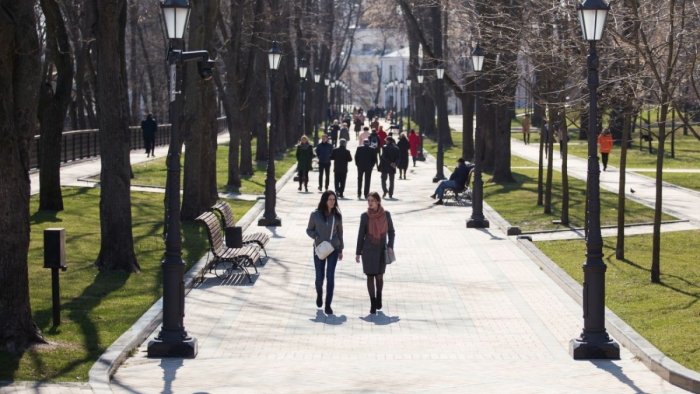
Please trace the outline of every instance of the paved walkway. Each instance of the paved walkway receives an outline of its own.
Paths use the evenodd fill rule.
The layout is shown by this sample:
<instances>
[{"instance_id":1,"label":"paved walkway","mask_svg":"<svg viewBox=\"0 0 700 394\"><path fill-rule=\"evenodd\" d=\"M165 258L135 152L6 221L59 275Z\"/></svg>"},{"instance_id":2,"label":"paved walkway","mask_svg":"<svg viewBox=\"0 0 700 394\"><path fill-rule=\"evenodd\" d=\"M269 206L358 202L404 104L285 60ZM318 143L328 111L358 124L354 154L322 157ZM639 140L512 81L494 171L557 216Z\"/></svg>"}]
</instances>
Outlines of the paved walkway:
<instances>
[{"instance_id":1,"label":"paved walkway","mask_svg":"<svg viewBox=\"0 0 700 394\"><path fill-rule=\"evenodd\" d=\"M507 392L558 393L568 392L647 393L684 392L653 373L623 347L619 361L573 361L568 353L568 341L579 335L582 327L581 307L548 277L518 245L495 226L487 230L466 230L465 223L471 212L469 206L432 206L434 161L430 160L409 169L409 180L396 180L395 200L384 201L384 206L393 213L397 230L396 250L398 261L387 270L383 312L370 316L362 267L354 262L354 245L360 213L366 209L366 202L352 198L339 201L345 220L346 255L336 271L335 316L326 316L315 308L311 241L304 233L309 214L320 198L312 179L310 193L298 193L294 183L284 185L278 195L277 212L284 226L270 230L273 237L268 247L270 256L252 286L236 278L224 282L210 276L186 298L186 329L199 340L200 354L193 360L147 359L142 345L117 372L111 385L112 392L165 393L178 392L315 392L346 391L394 392L421 391L499 393ZM91 391L84 385L17 384L0 389L0 393L19 392L73 393ZM66 167L62 171L63 184L78 184L83 176L99 173L99 159ZM351 165L346 196L356 195L356 168ZM380 190L378 172L373 175L373 190ZM140 152L132 154L132 162L147 159ZM166 148L158 148L155 155L165 156ZM33 193L39 177L32 176Z\"/></svg>"},{"instance_id":2,"label":"paved walkway","mask_svg":"<svg viewBox=\"0 0 700 394\"><path fill-rule=\"evenodd\" d=\"M300 193L290 181L278 194L277 212L284 226L269 230L273 237L268 246L270 257L252 286L238 279L223 281L209 276L202 285L190 292L186 301L186 329L199 340L200 352L195 360L147 359L144 345L115 374L110 388L117 393L203 392L214 393L243 392L407 392L560 393L564 392L649 393L683 392L651 372L624 348L620 361L575 361L568 355L568 341L579 335L582 327L581 307L548 278L514 242L497 229L467 230L465 224L471 209L460 206L434 206L428 197L433 191L434 162L429 161L410 168L408 180L396 180L395 199L383 202L395 219L397 263L387 269L383 311L372 317L361 266L353 261L353 251L360 214L366 209L366 201L352 198L339 201L344 217L346 251L336 273L335 315L327 316L316 309L311 241L304 232L308 217L320 197L312 180L309 193ZM346 196L356 196L355 171L352 165ZM379 174L373 174L373 190L379 190Z\"/></svg>"}]
</instances>

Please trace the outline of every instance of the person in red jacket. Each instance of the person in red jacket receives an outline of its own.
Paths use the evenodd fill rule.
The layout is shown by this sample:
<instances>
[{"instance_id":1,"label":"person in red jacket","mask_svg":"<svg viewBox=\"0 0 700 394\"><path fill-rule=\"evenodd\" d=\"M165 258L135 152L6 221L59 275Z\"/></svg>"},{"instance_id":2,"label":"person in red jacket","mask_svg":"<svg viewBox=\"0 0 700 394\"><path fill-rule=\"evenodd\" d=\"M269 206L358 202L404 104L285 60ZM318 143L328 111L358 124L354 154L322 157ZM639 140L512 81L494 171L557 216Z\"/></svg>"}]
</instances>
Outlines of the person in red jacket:
<instances>
[{"instance_id":1,"label":"person in red jacket","mask_svg":"<svg viewBox=\"0 0 700 394\"><path fill-rule=\"evenodd\" d=\"M409 133L408 139L410 152L411 158L412 156L413 165L415 168L418 154L418 148L420 144L420 137L416 134L415 130L411 129Z\"/></svg>"},{"instance_id":2,"label":"person in red jacket","mask_svg":"<svg viewBox=\"0 0 700 394\"><path fill-rule=\"evenodd\" d=\"M383 130L382 126L379 126L379 128L377 131L377 135L379 138L379 147L382 148L384 147L387 136L387 133Z\"/></svg>"},{"instance_id":3,"label":"person in red jacket","mask_svg":"<svg viewBox=\"0 0 700 394\"><path fill-rule=\"evenodd\" d=\"M611 152L613 144L612 136L609 127L603 130L602 134L599 135L597 140L602 158L603 167L603 171L606 171L607 167L609 153Z\"/></svg>"}]
</instances>

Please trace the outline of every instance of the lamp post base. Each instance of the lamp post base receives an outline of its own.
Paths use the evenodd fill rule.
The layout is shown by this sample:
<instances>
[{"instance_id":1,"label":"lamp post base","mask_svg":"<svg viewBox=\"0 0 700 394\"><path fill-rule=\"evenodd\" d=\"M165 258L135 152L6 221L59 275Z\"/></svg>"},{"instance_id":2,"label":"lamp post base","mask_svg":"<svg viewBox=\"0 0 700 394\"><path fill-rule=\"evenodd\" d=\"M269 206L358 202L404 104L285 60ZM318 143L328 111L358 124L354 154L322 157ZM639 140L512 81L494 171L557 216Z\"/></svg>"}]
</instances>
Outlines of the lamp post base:
<instances>
[{"instance_id":1,"label":"lamp post base","mask_svg":"<svg viewBox=\"0 0 700 394\"><path fill-rule=\"evenodd\" d=\"M198 343L196 338L189 337L179 340L169 340L155 339L148 342L147 353L148 357L159 358L195 358L198 351Z\"/></svg>"},{"instance_id":2,"label":"lamp post base","mask_svg":"<svg viewBox=\"0 0 700 394\"><path fill-rule=\"evenodd\" d=\"M575 360L590 359L620 359L620 352L619 345L612 339L603 342L593 341L588 342L580 339L572 339L569 344L569 352Z\"/></svg>"},{"instance_id":3,"label":"lamp post base","mask_svg":"<svg viewBox=\"0 0 700 394\"><path fill-rule=\"evenodd\" d=\"M466 223L466 227L469 228L489 228L490 224L488 220L484 218L478 219L470 218Z\"/></svg>"},{"instance_id":4,"label":"lamp post base","mask_svg":"<svg viewBox=\"0 0 700 394\"><path fill-rule=\"evenodd\" d=\"M273 227L278 227L282 225L281 220L279 217L275 217L271 219L270 219L264 217L260 218L258 222L258 226Z\"/></svg>"}]
</instances>

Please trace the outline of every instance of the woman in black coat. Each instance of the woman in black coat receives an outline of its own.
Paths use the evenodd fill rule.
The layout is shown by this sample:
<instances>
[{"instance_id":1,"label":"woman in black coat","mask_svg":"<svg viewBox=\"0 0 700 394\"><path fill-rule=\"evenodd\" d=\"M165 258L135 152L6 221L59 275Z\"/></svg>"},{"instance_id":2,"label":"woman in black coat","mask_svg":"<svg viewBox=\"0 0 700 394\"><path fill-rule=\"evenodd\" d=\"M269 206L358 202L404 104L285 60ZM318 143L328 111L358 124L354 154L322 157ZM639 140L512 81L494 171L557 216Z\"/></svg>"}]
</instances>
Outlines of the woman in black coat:
<instances>
[{"instance_id":1,"label":"woman in black coat","mask_svg":"<svg viewBox=\"0 0 700 394\"><path fill-rule=\"evenodd\" d=\"M399 179L406 179L406 172L408 167L409 161L409 151L410 145L405 133L401 133L398 141L397 146L399 150L399 156L398 160L397 165L399 172Z\"/></svg>"},{"instance_id":2,"label":"woman in black coat","mask_svg":"<svg viewBox=\"0 0 700 394\"><path fill-rule=\"evenodd\" d=\"M387 248L393 251L395 232L390 213L381 207L381 198L377 192L371 192L368 196L368 209L361 216L356 249L356 260L358 264L362 258L363 270L367 277L367 287L371 303L370 313L375 314L377 309L382 309L383 274L385 273Z\"/></svg>"}]
</instances>

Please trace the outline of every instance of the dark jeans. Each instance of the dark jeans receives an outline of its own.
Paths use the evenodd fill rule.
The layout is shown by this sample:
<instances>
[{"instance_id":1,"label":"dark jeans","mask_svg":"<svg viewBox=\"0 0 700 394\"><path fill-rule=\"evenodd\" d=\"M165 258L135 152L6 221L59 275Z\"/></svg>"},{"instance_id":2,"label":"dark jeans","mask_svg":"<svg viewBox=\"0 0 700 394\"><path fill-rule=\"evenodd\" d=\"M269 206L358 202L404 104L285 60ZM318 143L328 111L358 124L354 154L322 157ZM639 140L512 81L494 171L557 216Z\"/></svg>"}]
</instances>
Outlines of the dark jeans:
<instances>
[{"instance_id":1,"label":"dark jeans","mask_svg":"<svg viewBox=\"0 0 700 394\"><path fill-rule=\"evenodd\" d=\"M334 172L334 185L336 194L342 196L344 193L347 175L347 172Z\"/></svg>"},{"instance_id":2,"label":"dark jeans","mask_svg":"<svg viewBox=\"0 0 700 394\"><path fill-rule=\"evenodd\" d=\"M153 154L154 152L155 142L155 138L144 138L144 142L145 150L147 154Z\"/></svg>"},{"instance_id":3,"label":"dark jeans","mask_svg":"<svg viewBox=\"0 0 700 394\"><path fill-rule=\"evenodd\" d=\"M329 180L330 174L330 169L331 163L320 163L320 161L318 165L319 167L319 189L326 190L327 190L329 185L330 179ZM325 188L323 188L324 182L323 184L324 172L325 174Z\"/></svg>"},{"instance_id":4,"label":"dark jeans","mask_svg":"<svg viewBox=\"0 0 700 394\"><path fill-rule=\"evenodd\" d=\"M306 170L307 171L298 170L298 181L300 186L300 188L302 184L306 186L308 186L308 172L310 171Z\"/></svg>"},{"instance_id":5,"label":"dark jeans","mask_svg":"<svg viewBox=\"0 0 700 394\"><path fill-rule=\"evenodd\" d=\"M368 170L362 170L358 168L358 187L357 192L359 196L362 190L363 180L364 177L364 196L366 198L370 191L370 186L372 171L372 169Z\"/></svg>"},{"instance_id":6,"label":"dark jeans","mask_svg":"<svg viewBox=\"0 0 700 394\"><path fill-rule=\"evenodd\" d=\"M389 192L388 193L391 198L393 196L394 188L394 181L395 173L383 172L381 174L381 183L383 192L385 193ZM387 176L389 179L389 187L387 188L386 184Z\"/></svg>"},{"instance_id":7,"label":"dark jeans","mask_svg":"<svg viewBox=\"0 0 700 394\"><path fill-rule=\"evenodd\" d=\"M436 187L435 194L437 195L438 199L443 199L445 189L449 188L454 189L456 189L457 185L455 181L451 180L444 180L439 183L437 189Z\"/></svg>"},{"instance_id":8,"label":"dark jeans","mask_svg":"<svg viewBox=\"0 0 700 394\"><path fill-rule=\"evenodd\" d=\"M605 170L607 169L608 159L609 153L603 153L601 152L602 161L603 165L603 169Z\"/></svg>"},{"instance_id":9,"label":"dark jeans","mask_svg":"<svg viewBox=\"0 0 700 394\"><path fill-rule=\"evenodd\" d=\"M338 251L336 250L327 257L326 260L321 260L313 253L314 257L315 271L315 285L317 293L322 293L324 277L325 276L327 284L326 291L325 305L330 306L333 298L334 286L334 279L335 271L338 259Z\"/></svg>"}]
</instances>

